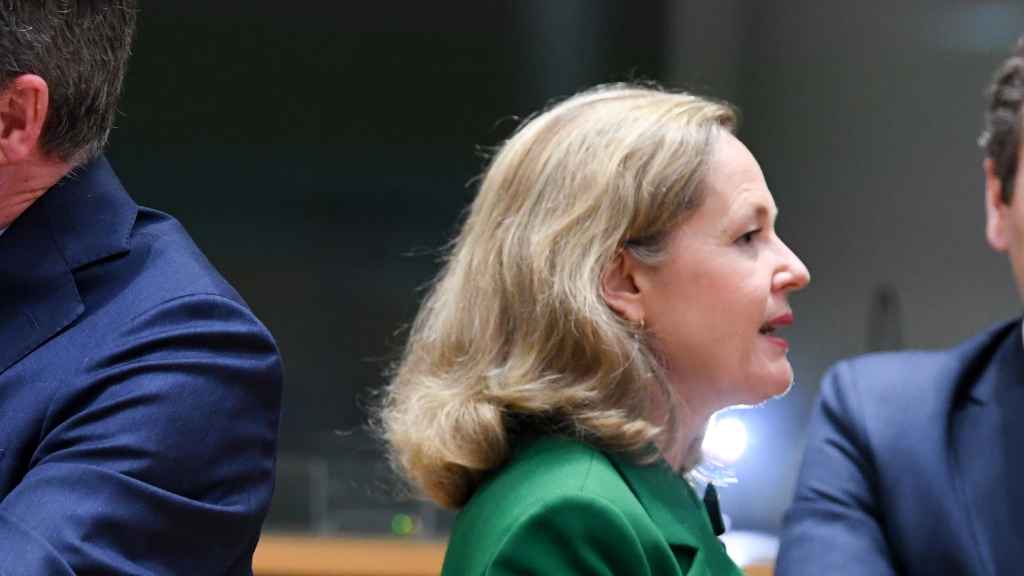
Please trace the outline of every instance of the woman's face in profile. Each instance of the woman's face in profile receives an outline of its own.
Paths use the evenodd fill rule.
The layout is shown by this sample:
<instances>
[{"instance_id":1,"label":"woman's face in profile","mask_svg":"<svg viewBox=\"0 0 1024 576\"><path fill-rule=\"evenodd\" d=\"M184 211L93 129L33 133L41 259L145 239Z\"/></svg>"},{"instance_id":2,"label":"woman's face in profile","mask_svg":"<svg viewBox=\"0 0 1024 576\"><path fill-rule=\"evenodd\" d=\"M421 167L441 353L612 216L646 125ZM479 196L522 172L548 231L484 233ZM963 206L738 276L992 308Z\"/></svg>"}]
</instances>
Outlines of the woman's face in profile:
<instances>
[{"instance_id":1,"label":"woman's face in profile","mask_svg":"<svg viewBox=\"0 0 1024 576\"><path fill-rule=\"evenodd\" d=\"M643 295L645 323L673 381L691 408L710 412L733 404L754 404L785 392L793 381L793 372L787 357L788 344L779 331L794 320L787 296L810 282L807 268L776 234L773 226L778 212L759 165L744 145L731 134L723 133L714 146L702 184L705 196L701 207L677 227L669 237L666 260L635 277L639 291Z\"/></svg>"}]
</instances>

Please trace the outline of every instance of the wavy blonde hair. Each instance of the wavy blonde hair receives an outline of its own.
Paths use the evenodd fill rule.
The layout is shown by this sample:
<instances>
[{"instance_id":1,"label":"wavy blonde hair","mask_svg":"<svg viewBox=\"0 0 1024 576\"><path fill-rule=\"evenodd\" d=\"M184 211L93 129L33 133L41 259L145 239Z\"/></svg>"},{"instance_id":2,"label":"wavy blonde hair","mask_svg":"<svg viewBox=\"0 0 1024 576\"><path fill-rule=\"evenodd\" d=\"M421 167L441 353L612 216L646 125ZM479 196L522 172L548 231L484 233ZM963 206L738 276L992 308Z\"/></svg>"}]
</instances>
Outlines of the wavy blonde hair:
<instances>
[{"instance_id":1,"label":"wavy blonde hair","mask_svg":"<svg viewBox=\"0 0 1024 576\"><path fill-rule=\"evenodd\" d=\"M378 425L390 448L392 463L413 485L442 506L456 509L465 504L485 474L506 462L515 433L527 422L586 438L606 449L642 453L658 441L674 439L679 425L674 395L639 327L628 324L608 307L601 294L602 275L620 250L629 250L640 260L657 264L670 230L702 203L698 184L715 140L723 130L734 131L737 117L731 106L685 93L671 93L648 87L618 84L601 86L573 96L524 123L494 156L444 267L414 321L403 356L383 394ZM648 416L655 401L671 407L664 421L652 422Z\"/></svg>"}]
</instances>

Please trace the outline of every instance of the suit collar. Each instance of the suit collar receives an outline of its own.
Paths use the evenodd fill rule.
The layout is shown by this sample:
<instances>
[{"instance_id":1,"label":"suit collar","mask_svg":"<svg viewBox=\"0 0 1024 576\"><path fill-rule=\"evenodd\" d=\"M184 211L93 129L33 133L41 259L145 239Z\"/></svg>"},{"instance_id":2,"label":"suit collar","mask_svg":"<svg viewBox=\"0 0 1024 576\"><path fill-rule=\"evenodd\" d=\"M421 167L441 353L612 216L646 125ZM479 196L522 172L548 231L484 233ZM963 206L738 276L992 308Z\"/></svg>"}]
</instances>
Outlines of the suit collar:
<instances>
[{"instance_id":1,"label":"suit collar","mask_svg":"<svg viewBox=\"0 0 1024 576\"><path fill-rule=\"evenodd\" d=\"M993 400L1001 387L1012 386L1020 386L1021 376L1024 372L1024 342L1022 338L1020 319L1001 325L997 328L986 333L974 341L974 346L966 345L960 348L964 351L964 357L972 361L963 364L974 367L967 370L962 381L973 384L964 392L971 401L981 404L987 404Z\"/></svg>"},{"instance_id":2,"label":"suit collar","mask_svg":"<svg viewBox=\"0 0 1024 576\"><path fill-rule=\"evenodd\" d=\"M49 219L54 239L69 267L73 270L105 258L128 251L128 240L139 208L128 195L105 157L101 156L85 166L74 170L66 176L37 202Z\"/></svg>"},{"instance_id":3,"label":"suit collar","mask_svg":"<svg viewBox=\"0 0 1024 576\"><path fill-rule=\"evenodd\" d=\"M137 213L137 207L127 195L106 160L101 157L66 176L17 218L0 238L0 342L6 343L0 349L0 374L75 320L85 310L73 272L89 264L127 251L129 235Z\"/></svg>"}]
</instances>

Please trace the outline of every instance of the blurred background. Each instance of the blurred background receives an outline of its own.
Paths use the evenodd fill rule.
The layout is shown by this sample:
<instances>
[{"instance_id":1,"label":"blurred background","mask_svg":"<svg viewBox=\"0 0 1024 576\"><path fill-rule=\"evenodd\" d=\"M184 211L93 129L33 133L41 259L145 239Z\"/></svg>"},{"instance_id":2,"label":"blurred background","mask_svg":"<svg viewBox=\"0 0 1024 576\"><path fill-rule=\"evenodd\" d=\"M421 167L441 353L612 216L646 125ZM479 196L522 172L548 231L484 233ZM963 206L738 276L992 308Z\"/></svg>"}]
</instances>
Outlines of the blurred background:
<instances>
[{"instance_id":1,"label":"blurred background","mask_svg":"<svg viewBox=\"0 0 1024 576\"><path fill-rule=\"evenodd\" d=\"M988 251L983 234L981 154L975 142L981 127L984 86L1024 27L1024 7L1012 1L952 0L903 1L567 0L276 2L221 0L214 2L144 2L133 62L109 156L138 202L175 214L276 336L285 359L287 377L281 426L279 480L267 531L443 540L453 516L401 493L384 463L381 449L366 431L366 408L398 353L425 286L437 271L440 250L457 228L489 151L508 137L521 119L551 101L597 83L641 79L730 100L744 113L740 136L759 159L781 211L779 233L812 269L812 286L795 298L796 324L789 331L797 383L787 397L728 415L740 422L747 446L734 464L739 483L720 492L733 528L775 534L792 493L806 422L824 369L839 358L872 350L950 345L1020 311L1005 259Z\"/></svg>"}]
</instances>

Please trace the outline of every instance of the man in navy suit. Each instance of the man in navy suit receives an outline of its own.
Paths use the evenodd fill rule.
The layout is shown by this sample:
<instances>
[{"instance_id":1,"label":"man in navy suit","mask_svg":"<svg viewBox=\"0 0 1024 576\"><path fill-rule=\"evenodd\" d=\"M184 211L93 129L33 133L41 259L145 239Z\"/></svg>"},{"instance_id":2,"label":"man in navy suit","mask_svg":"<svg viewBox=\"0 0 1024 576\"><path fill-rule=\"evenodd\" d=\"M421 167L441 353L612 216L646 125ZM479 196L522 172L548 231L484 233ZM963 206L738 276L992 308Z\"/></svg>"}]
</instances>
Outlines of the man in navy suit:
<instances>
[{"instance_id":1,"label":"man in navy suit","mask_svg":"<svg viewBox=\"0 0 1024 576\"><path fill-rule=\"evenodd\" d=\"M135 0L0 1L0 474L0 575L122 574L231 575L251 573L251 558L272 493L282 367L274 341L236 292L221 278L173 218L135 205L101 153L114 117L133 35Z\"/></svg>"},{"instance_id":2,"label":"man in navy suit","mask_svg":"<svg viewBox=\"0 0 1024 576\"><path fill-rule=\"evenodd\" d=\"M780 576L807 575L999 575L1024 573L1024 392L1024 345L1019 317L946 351L875 354L839 363L825 377L809 430L809 437L794 501L785 519L776 573ZM985 152L987 239L993 249L1008 254L1019 291L1024 299L1024 170L1021 166L1021 105L1024 98L1024 43L1020 43L1014 55L1001 66L990 88L986 130L981 139Z\"/></svg>"}]
</instances>

